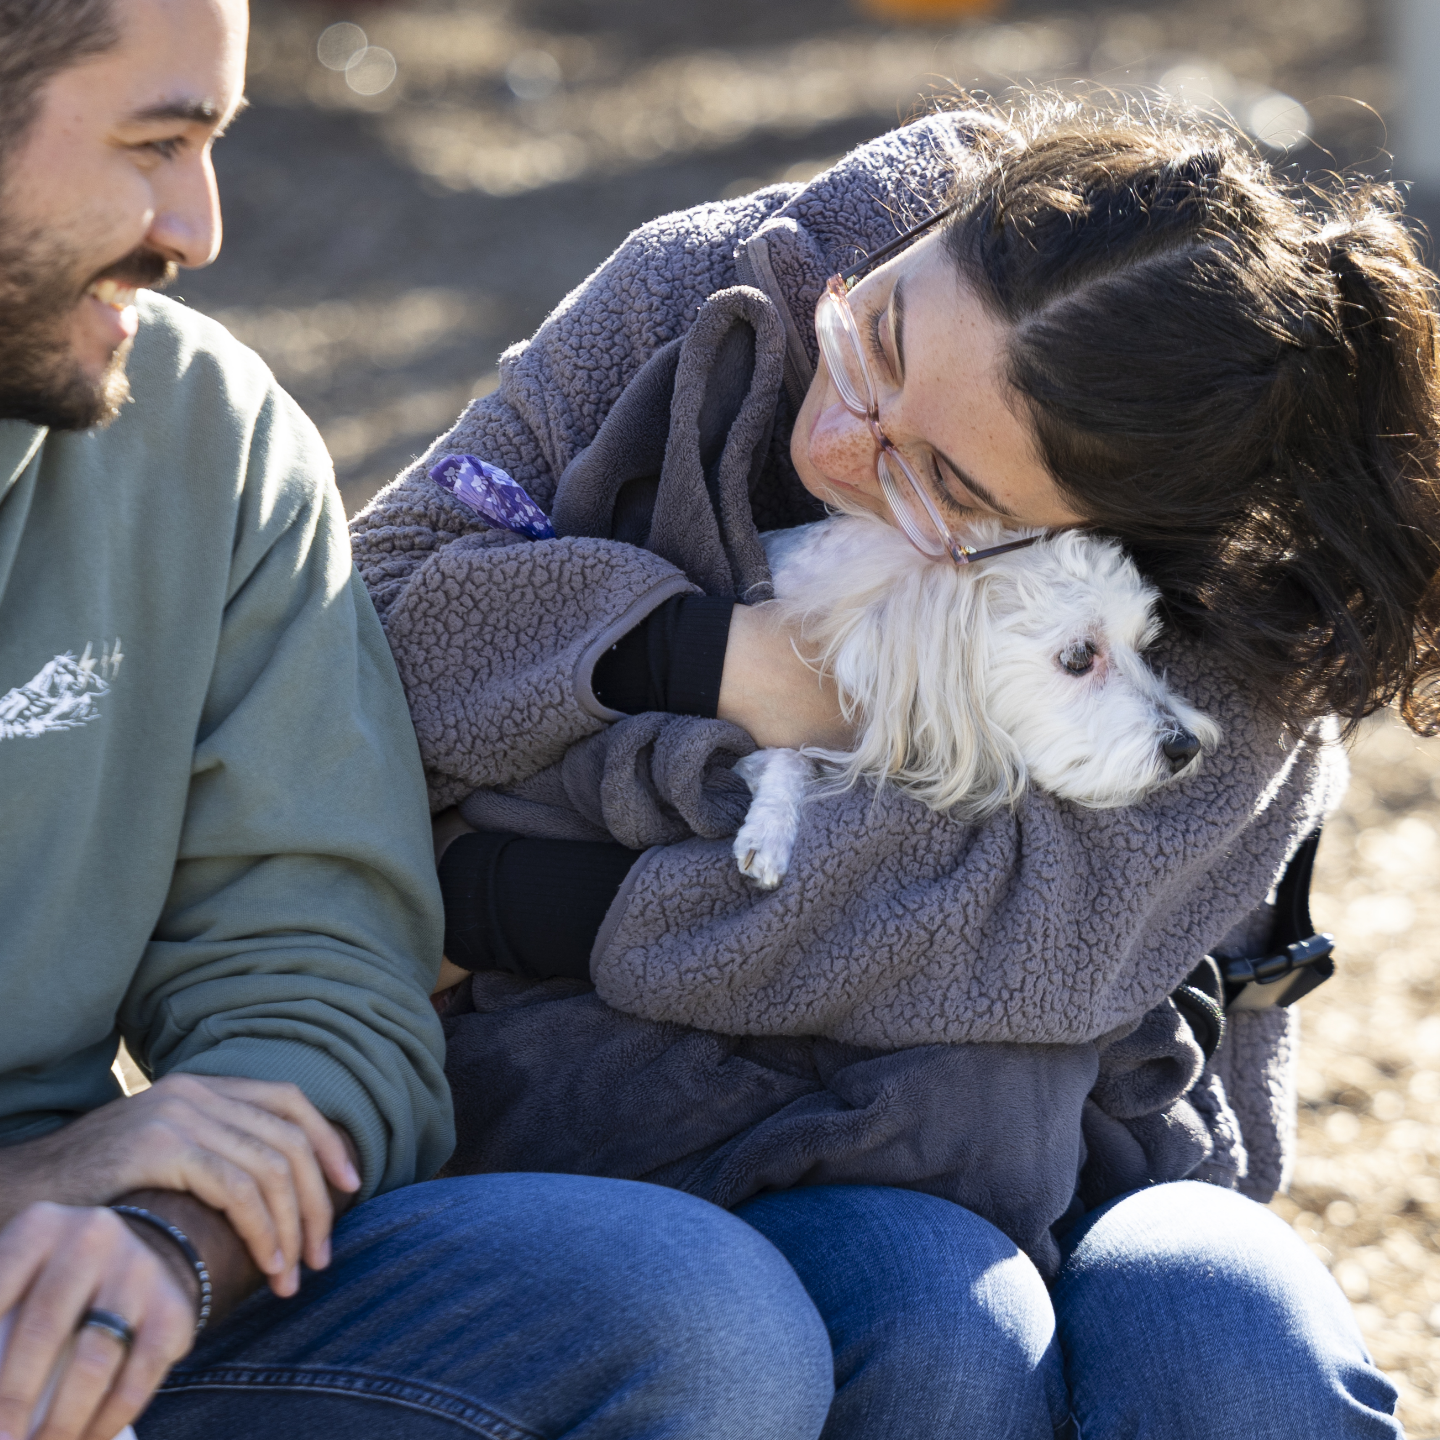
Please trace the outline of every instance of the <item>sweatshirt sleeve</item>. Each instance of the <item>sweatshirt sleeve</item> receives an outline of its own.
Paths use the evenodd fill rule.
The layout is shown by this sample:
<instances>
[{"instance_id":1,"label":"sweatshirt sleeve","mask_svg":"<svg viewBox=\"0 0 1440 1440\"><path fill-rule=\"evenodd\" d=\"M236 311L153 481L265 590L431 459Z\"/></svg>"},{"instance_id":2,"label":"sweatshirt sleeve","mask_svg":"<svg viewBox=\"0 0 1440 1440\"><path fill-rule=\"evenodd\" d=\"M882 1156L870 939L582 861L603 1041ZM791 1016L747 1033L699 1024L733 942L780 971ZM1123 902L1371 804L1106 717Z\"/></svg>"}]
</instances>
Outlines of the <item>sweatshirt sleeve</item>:
<instances>
[{"instance_id":1,"label":"sweatshirt sleeve","mask_svg":"<svg viewBox=\"0 0 1440 1440\"><path fill-rule=\"evenodd\" d=\"M212 672L200 719L173 883L124 1005L121 1029L155 1075L177 1071L293 1082L356 1142L366 1196L430 1176L453 1147L453 1123L443 1071L443 1037L427 997L440 961L443 926L421 769L401 687L376 615L350 562L342 509L322 443L309 421L272 381L250 435Z\"/></svg>"},{"instance_id":2,"label":"sweatshirt sleeve","mask_svg":"<svg viewBox=\"0 0 1440 1440\"><path fill-rule=\"evenodd\" d=\"M659 557L621 542L581 537L526 542L493 530L450 545L432 557L389 611L387 630L418 740L433 811L453 805L477 788L493 788L527 779L560 759L570 745L622 717L596 700L591 683L595 665L611 646L668 598L696 590L680 570Z\"/></svg>"}]
</instances>

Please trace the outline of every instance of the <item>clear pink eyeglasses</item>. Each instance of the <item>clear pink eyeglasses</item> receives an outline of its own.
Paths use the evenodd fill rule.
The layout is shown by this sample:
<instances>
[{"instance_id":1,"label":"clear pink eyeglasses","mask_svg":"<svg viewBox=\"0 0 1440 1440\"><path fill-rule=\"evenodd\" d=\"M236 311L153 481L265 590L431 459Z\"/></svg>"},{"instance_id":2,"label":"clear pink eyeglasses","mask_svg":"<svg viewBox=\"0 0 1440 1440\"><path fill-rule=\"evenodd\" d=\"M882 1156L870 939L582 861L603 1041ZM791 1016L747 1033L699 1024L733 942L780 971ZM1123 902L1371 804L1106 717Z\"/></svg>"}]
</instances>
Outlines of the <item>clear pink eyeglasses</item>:
<instances>
[{"instance_id":1,"label":"clear pink eyeglasses","mask_svg":"<svg viewBox=\"0 0 1440 1440\"><path fill-rule=\"evenodd\" d=\"M879 424L879 402L860 331L847 295L851 287L864 275L950 214L952 206L929 218L852 267L831 277L817 307L815 323L819 345L842 403L853 414L865 420L877 447L877 476L890 511L907 539L922 553L935 558L947 555L958 566L1034 544L1040 537L1034 536L979 550L958 541L923 482Z\"/></svg>"}]
</instances>

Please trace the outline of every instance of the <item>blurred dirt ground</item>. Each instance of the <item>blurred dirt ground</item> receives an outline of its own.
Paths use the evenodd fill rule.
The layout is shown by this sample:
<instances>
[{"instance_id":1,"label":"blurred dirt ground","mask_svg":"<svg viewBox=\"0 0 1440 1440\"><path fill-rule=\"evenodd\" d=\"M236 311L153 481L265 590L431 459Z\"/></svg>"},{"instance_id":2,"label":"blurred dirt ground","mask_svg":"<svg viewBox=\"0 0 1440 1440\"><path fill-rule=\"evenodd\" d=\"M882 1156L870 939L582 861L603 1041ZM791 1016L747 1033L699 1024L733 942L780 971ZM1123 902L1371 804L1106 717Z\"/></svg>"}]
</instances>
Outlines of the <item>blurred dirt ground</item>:
<instances>
[{"instance_id":1,"label":"blurred dirt ground","mask_svg":"<svg viewBox=\"0 0 1440 1440\"><path fill-rule=\"evenodd\" d=\"M1371 722L1352 755L1353 779L1343 809L1325 828L1311 907L1316 926L1338 935L1338 976L1301 1003L1300 1154L1288 1194L1272 1202L1333 1272L1352 1302L1372 1353L1402 1391L1401 1412L1411 1437L1440 1435L1440 1259L1436 1243L1440 1212L1440 1016L1435 1009L1440 976L1440 902L1435 883L1440 866L1440 741L1421 741L1388 715Z\"/></svg>"},{"instance_id":2,"label":"blurred dirt ground","mask_svg":"<svg viewBox=\"0 0 1440 1440\"><path fill-rule=\"evenodd\" d=\"M256 347L318 423L334 456L346 504L355 509L489 385L500 349L524 335L636 225L663 212L738 193L779 177L802 179L952 84L1001 90L1008 80L1159 86L1227 108L1292 173L1385 169L1386 120L1397 100L1381 0L1187 0L1187 4L1030 0L991 4L989 16L904 26L843 0L391 0L383 5L256 0L250 92L254 105L216 152L229 231L224 255L213 269L184 277L177 292ZM1304 1002L1299 1161L1289 1195L1274 1203L1331 1269L1352 1300L1374 1355L1398 1382L1411 1440L1440 1434L1440 1013L1440 907L1433 884L1440 861L1440 741L1424 745L1387 719L1370 725L1355 753L1355 783L1320 852L1316 922L1340 935L1340 976Z\"/></svg>"},{"instance_id":3,"label":"blurred dirt ground","mask_svg":"<svg viewBox=\"0 0 1440 1440\"><path fill-rule=\"evenodd\" d=\"M1274 156L1297 170L1374 165L1387 137L1382 116L1394 92L1376 0L1188 0L1185 5L1011 0L990 19L898 27L841 0L391 0L381 5L256 0L249 93L254 104L215 153L228 218L225 254L211 270L184 276L176 291L255 345L322 428L348 504L358 505L491 383L501 348L524 335L636 225L665 212L745 191L777 178L805 179L851 147L910 116L927 96L959 86L1002 91L1008 80L1048 82L1090 77L1114 86L1158 86L1223 107L1273 141L1300 140ZM317 55L317 42L332 24L325 59Z\"/></svg>"}]
</instances>

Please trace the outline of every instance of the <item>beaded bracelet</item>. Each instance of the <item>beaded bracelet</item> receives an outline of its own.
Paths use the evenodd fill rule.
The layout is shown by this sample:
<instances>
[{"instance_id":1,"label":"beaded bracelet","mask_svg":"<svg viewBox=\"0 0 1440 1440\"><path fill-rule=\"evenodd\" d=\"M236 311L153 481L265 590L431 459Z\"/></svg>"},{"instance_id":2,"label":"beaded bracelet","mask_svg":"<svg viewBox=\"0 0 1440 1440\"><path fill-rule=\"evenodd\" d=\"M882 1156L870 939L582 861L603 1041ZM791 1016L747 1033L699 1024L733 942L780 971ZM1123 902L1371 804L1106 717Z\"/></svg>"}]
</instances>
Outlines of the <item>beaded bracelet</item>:
<instances>
[{"instance_id":1,"label":"beaded bracelet","mask_svg":"<svg viewBox=\"0 0 1440 1440\"><path fill-rule=\"evenodd\" d=\"M199 1287L199 1302L197 1320L194 1333L198 1335L208 1323L212 1309L213 1289L208 1267L187 1235L176 1226L148 1210L135 1206L116 1204L108 1208L124 1217L150 1226L164 1234L179 1248L195 1274Z\"/></svg>"}]
</instances>

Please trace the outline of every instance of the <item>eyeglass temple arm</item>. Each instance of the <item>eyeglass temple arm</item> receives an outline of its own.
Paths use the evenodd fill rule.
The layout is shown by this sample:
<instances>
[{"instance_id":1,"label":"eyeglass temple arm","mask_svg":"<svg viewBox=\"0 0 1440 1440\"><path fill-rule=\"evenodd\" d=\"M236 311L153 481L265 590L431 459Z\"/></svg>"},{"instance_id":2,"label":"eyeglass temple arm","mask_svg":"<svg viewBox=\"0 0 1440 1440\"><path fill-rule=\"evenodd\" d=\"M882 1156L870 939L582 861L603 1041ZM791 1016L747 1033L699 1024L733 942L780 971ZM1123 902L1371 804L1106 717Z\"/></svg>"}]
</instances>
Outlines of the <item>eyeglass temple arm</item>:
<instances>
[{"instance_id":1,"label":"eyeglass temple arm","mask_svg":"<svg viewBox=\"0 0 1440 1440\"><path fill-rule=\"evenodd\" d=\"M958 207L958 202L943 209L839 273L839 277L848 289L852 281L868 270L882 263L902 248L953 213Z\"/></svg>"},{"instance_id":2,"label":"eyeglass temple arm","mask_svg":"<svg viewBox=\"0 0 1440 1440\"><path fill-rule=\"evenodd\" d=\"M1046 536L1036 535L980 550L972 550L962 546L963 555L958 563L967 564L1027 547L1037 543Z\"/></svg>"}]
</instances>

